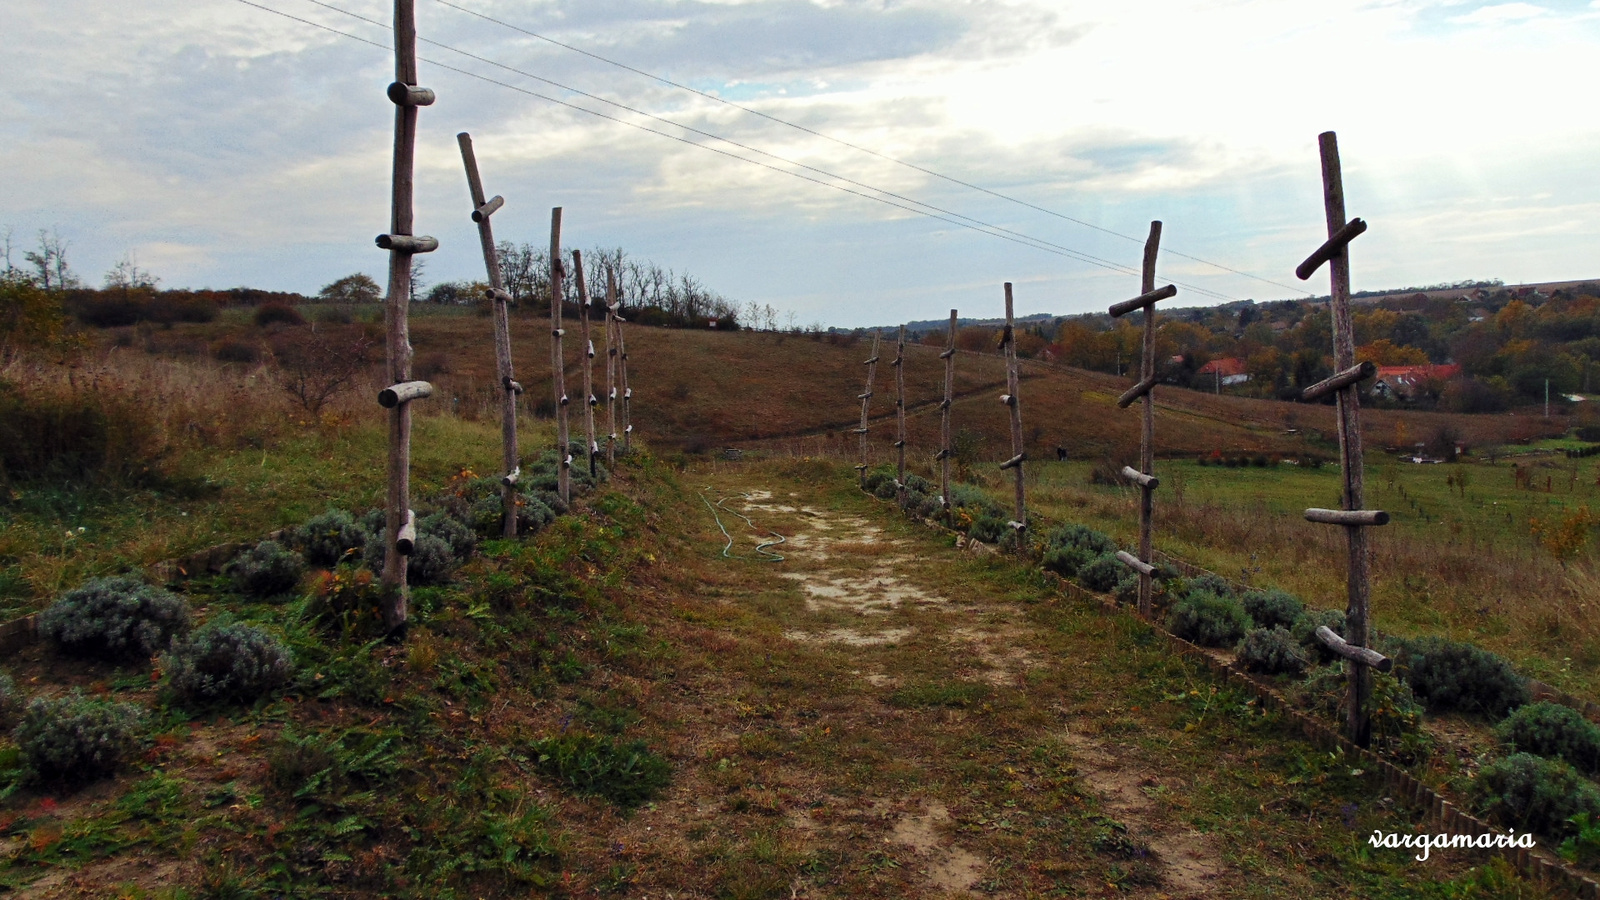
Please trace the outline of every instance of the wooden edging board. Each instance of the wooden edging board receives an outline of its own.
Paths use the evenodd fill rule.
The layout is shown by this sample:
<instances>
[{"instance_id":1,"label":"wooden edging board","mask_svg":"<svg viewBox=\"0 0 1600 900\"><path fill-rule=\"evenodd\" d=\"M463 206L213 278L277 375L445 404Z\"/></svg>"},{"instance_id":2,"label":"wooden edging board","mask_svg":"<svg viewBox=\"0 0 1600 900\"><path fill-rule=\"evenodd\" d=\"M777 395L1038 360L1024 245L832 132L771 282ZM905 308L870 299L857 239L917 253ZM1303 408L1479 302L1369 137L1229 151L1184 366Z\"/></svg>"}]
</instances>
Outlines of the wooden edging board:
<instances>
[{"instance_id":1,"label":"wooden edging board","mask_svg":"<svg viewBox=\"0 0 1600 900\"><path fill-rule=\"evenodd\" d=\"M1309 741L1323 750L1339 749L1371 780L1377 780L1386 794L1409 803L1424 813L1423 825L1436 825L1453 835L1497 835L1502 831L1462 809L1392 762L1367 749L1359 747L1322 721L1301 711L1269 685L1224 662L1198 646L1169 632L1156 622L1147 622L1178 654L1201 663L1224 682L1256 696L1261 709L1277 712ZM1600 900L1600 882L1583 874L1544 848L1489 848L1541 885L1562 887L1584 900ZM1062 593L1113 613L1125 611L1113 598L1088 590L1051 572L1044 573L1056 580ZM1600 711L1600 706L1582 701L1530 680L1534 697L1564 703L1588 714L1589 707ZM931 519L922 519L925 525L965 538L968 549L981 544ZM1194 572L1203 571L1161 552L1162 558Z\"/></svg>"}]
</instances>

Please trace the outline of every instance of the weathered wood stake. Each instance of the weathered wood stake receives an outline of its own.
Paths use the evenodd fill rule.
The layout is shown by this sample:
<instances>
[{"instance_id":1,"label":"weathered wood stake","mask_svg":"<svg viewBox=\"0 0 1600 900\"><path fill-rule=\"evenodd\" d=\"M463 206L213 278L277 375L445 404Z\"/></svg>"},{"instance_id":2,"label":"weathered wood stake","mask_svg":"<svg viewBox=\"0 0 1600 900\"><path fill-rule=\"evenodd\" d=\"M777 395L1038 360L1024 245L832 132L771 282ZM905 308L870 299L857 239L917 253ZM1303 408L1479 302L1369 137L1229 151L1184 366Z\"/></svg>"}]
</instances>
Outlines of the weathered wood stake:
<instances>
[{"instance_id":1,"label":"weathered wood stake","mask_svg":"<svg viewBox=\"0 0 1600 900\"><path fill-rule=\"evenodd\" d=\"M589 318L592 307L586 284L586 280L580 251L574 249L573 256L579 299L581 328L580 335L584 353L583 374L587 463L591 479L595 478L599 448L596 438L594 409L599 400L593 395L592 371L595 352L591 338Z\"/></svg>"},{"instance_id":2,"label":"weathered wood stake","mask_svg":"<svg viewBox=\"0 0 1600 900\"><path fill-rule=\"evenodd\" d=\"M954 383L954 363L957 322L957 310L950 310L950 322L947 348L940 354L945 363L945 375L944 396L941 405L941 448L938 455L941 465L941 507L948 511L951 507L950 495L951 491L950 472L952 449L951 421Z\"/></svg>"},{"instance_id":3,"label":"weathered wood stake","mask_svg":"<svg viewBox=\"0 0 1600 900\"><path fill-rule=\"evenodd\" d=\"M905 484L906 435L904 361L906 329L902 324L899 328L895 360L891 362L896 374L897 395L896 399L897 439L894 445L897 451L897 503L903 507L906 501L907 491Z\"/></svg>"},{"instance_id":4,"label":"weathered wood stake","mask_svg":"<svg viewBox=\"0 0 1600 900\"><path fill-rule=\"evenodd\" d=\"M1001 468L1015 468L1015 520L1007 523L1015 532L1017 553L1027 553L1026 529L1027 525L1023 465L1026 457L1020 413L1019 387L1020 377L1016 346L1012 282L1005 282L1004 286L1006 325L1001 339L1006 361L1008 393L1000 399L1009 406L1013 456Z\"/></svg>"},{"instance_id":5,"label":"weathered wood stake","mask_svg":"<svg viewBox=\"0 0 1600 900\"><path fill-rule=\"evenodd\" d=\"M1307 519L1336 522L1346 528L1348 553L1347 597L1348 601L1344 641L1357 650L1365 649L1369 639L1370 549L1365 528L1388 518L1383 512L1363 510L1364 466L1361 437L1358 387L1361 369L1354 359L1354 332L1350 308L1349 242L1366 229L1364 223L1346 218L1340 163L1334 131L1321 134L1319 140L1328 240L1295 270L1300 280L1308 279L1324 260L1330 264L1333 335L1337 390L1337 415L1343 482L1342 511L1358 515L1335 516L1333 511L1307 510ZM1365 748L1370 743L1370 720L1366 709L1371 693L1371 664L1358 655L1346 654L1349 679L1347 728L1350 741Z\"/></svg>"},{"instance_id":6,"label":"weathered wood stake","mask_svg":"<svg viewBox=\"0 0 1600 900\"><path fill-rule=\"evenodd\" d=\"M1161 221L1152 221L1144 250L1140 296L1111 306L1109 312L1115 318L1137 310L1143 310L1143 335L1140 380L1117 400L1119 407L1125 408L1135 400L1142 398L1142 414L1140 468L1136 473L1125 466L1124 471L1140 487L1140 532L1139 555L1134 566L1124 554L1118 557L1139 574L1138 610L1141 617L1151 617L1153 609L1153 577L1155 569L1152 563L1153 493L1159 483L1153 472L1154 442L1154 388L1157 382L1155 367L1155 306L1157 302L1175 296L1178 291L1173 284L1157 289L1154 284L1162 225Z\"/></svg>"},{"instance_id":7,"label":"weathered wood stake","mask_svg":"<svg viewBox=\"0 0 1600 900\"><path fill-rule=\"evenodd\" d=\"M492 214L503 206L505 200L499 195L486 200L470 134L463 131L457 135L474 209L470 216L477 224L489 284L488 301L491 305L497 372L502 390L502 467L506 475L502 477L502 537L511 538L517 534L516 494L515 483L520 470L517 425L517 397L521 387L515 380L512 357L508 311L510 295L505 291L490 219Z\"/></svg>"},{"instance_id":8,"label":"weathered wood stake","mask_svg":"<svg viewBox=\"0 0 1600 900\"><path fill-rule=\"evenodd\" d=\"M880 332L874 331L871 355L864 363L867 369L864 391L858 398L861 402L861 417L860 426L857 430L860 446L860 463L856 466L860 480L864 485L869 459L869 445L868 438L870 401L873 395L876 365L879 358L879 350Z\"/></svg>"},{"instance_id":9,"label":"weathered wood stake","mask_svg":"<svg viewBox=\"0 0 1600 900\"><path fill-rule=\"evenodd\" d=\"M622 393L622 422L623 426L622 437L624 454L631 452L631 435L633 428L631 421L631 387L628 364L629 355L627 350L624 326L626 319L617 313L615 320L619 351L620 370L620 381Z\"/></svg>"},{"instance_id":10,"label":"weathered wood stake","mask_svg":"<svg viewBox=\"0 0 1600 900\"><path fill-rule=\"evenodd\" d=\"M615 447L618 440L616 407L617 403L616 372L618 358L618 352L615 334L617 327L617 287L615 270L607 266L607 290L605 327L606 341L606 379L608 431L607 455L608 467L615 467Z\"/></svg>"},{"instance_id":11,"label":"weathered wood stake","mask_svg":"<svg viewBox=\"0 0 1600 900\"><path fill-rule=\"evenodd\" d=\"M567 407L569 402L564 383L564 363L562 317L564 268L560 252L560 239L562 207L552 209L551 229L550 268L549 272L551 345L553 378L553 392L556 403L558 454L558 492L563 503L571 504L570 472L571 461Z\"/></svg>"},{"instance_id":12,"label":"weathered wood stake","mask_svg":"<svg viewBox=\"0 0 1600 900\"><path fill-rule=\"evenodd\" d=\"M414 165L418 107L432 102L432 92L417 88L416 37L414 0L395 0L394 13L396 76L387 93L396 106L393 154L390 233L379 237L379 244L390 251L386 312L386 362L389 383L399 389L411 382L412 348L409 341L408 317L413 254L438 247L433 237L413 236ZM381 584L383 588L382 617L390 637L403 637L408 617L407 557L400 549L401 532L410 523L409 478L411 419L410 404L397 393L389 414L388 476L386 497L385 556Z\"/></svg>"}]
</instances>

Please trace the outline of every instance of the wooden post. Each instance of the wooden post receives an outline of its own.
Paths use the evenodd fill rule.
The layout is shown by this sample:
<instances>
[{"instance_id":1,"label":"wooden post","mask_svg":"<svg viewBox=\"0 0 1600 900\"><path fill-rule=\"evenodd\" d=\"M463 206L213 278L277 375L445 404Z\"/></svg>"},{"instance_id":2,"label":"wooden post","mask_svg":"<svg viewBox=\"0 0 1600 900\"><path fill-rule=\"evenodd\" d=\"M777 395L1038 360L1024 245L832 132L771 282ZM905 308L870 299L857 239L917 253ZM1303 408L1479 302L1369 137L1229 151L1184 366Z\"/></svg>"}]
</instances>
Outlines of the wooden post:
<instances>
[{"instance_id":1,"label":"wooden post","mask_svg":"<svg viewBox=\"0 0 1600 900\"><path fill-rule=\"evenodd\" d=\"M416 89L417 76L414 0L394 0L396 78L387 93L396 108L392 174L391 219L389 233L379 237L379 245L389 249L390 257L385 313L388 380L392 386L411 383L412 348L409 341L408 316L413 255L438 246L432 238L411 239L413 228L414 165L418 107L432 102L432 92ZM388 482L386 495L385 558L381 581L383 589L382 618L391 638L403 636L408 618L407 556L400 549L401 530L410 522L409 472L411 423L410 402L399 402L389 410Z\"/></svg>"},{"instance_id":2,"label":"wooden post","mask_svg":"<svg viewBox=\"0 0 1600 900\"><path fill-rule=\"evenodd\" d=\"M517 532L515 473L520 470L517 427L517 396L520 390L514 375L508 317L509 294L505 291L490 220L492 213L503 205L503 199L498 195L491 200L486 199L470 135L463 131L458 138L474 210L472 216L477 223L490 288L489 297L493 319L497 371L502 389L503 470L506 474L502 479L503 537L512 538Z\"/></svg>"},{"instance_id":3,"label":"wooden post","mask_svg":"<svg viewBox=\"0 0 1600 900\"><path fill-rule=\"evenodd\" d=\"M1366 228L1359 220L1347 221L1336 135L1330 131L1319 136L1328 240L1295 271L1305 281L1326 260L1330 266L1335 369L1343 376L1336 394L1343 489L1340 506L1346 512L1361 511L1363 516L1312 515L1331 511L1307 510L1308 519L1334 522L1346 528L1348 553L1346 643L1359 652L1369 641L1370 549L1365 528L1388 518L1380 512L1364 510L1364 463L1360 430L1359 377L1349 377L1359 371L1354 358L1354 336L1349 297L1350 287L1348 244ZM1347 731L1350 741L1365 748L1370 743L1370 722L1366 709L1371 693L1370 666L1359 653L1346 654L1349 679Z\"/></svg>"},{"instance_id":4,"label":"wooden post","mask_svg":"<svg viewBox=\"0 0 1600 900\"><path fill-rule=\"evenodd\" d=\"M562 502L570 504L571 497L570 474L571 459L567 409L569 399L565 391L562 312L564 267L560 255L561 206L552 209L549 283L550 291L550 316L553 381L553 390L556 403L558 452L558 491Z\"/></svg>"},{"instance_id":5,"label":"wooden post","mask_svg":"<svg viewBox=\"0 0 1600 900\"><path fill-rule=\"evenodd\" d=\"M857 432L860 438L860 463L856 466L860 481L864 485L865 475L868 468L869 448L868 438L870 401L873 394L876 366L879 356L879 348L880 332L874 331L871 355L864 363L867 368L864 392L857 398L861 401L861 421Z\"/></svg>"},{"instance_id":6,"label":"wooden post","mask_svg":"<svg viewBox=\"0 0 1600 900\"><path fill-rule=\"evenodd\" d=\"M1140 296L1114 305L1109 312L1114 318L1142 308L1144 316L1140 382L1119 398L1118 405L1124 408L1137 398L1143 397L1140 466L1133 481L1140 487L1140 532L1138 566L1130 565L1139 575L1138 611L1142 617L1149 618L1153 612L1153 567L1152 563L1153 493L1159 482L1153 477L1154 435L1154 405L1153 390L1156 383L1155 303L1176 295L1176 286L1170 285L1157 289L1154 282L1162 225L1161 221L1152 221L1144 252Z\"/></svg>"},{"instance_id":7,"label":"wooden post","mask_svg":"<svg viewBox=\"0 0 1600 900\"><path fill-rule=\"evenodd\" d=\"M1008 393L1000 399L1010 407L1010 417L1013 457L1000 468L1015 468L1015 521L1008 523L1015 531L1018 553L1027 553L1026 536L1026 517L1023 462L1026 458L1020 414L1019 387L1020 379L1016 349L1012 284L1008 282L1004 284L1006 320L1002 341L1006 361Z\"/></svg>"},{"instance_id":8,"label":"wooden post","mask_svg":"<svg viewBox=\"0 0 1600 900\"><path fill-rule=\"evenodd\" d=\"M945 361L945 385L944 396L941 406L941 449L938 456L941 462L941 503L944 510L951 509L950 494L950 470L952 451L951 421L954 380L954 361L957 324L957 310L950 310L950 323L947 349L940 354Z\"/></svg>"},{"instance_id":9,"label":"wooden post","mask_svg":"<svg viewBox=\"0 0 1600 900\"><path fill-rule=\"evenodd\" d=\"M633 428L631 421L631 385L629 376L628 361L629 356L626 346L624 325L626 320L618 313L615 317L619 354L620 370L620 382L622 393L622 420L623 426L622 437L624 454L631 452L631 435Z\"/></svg>"},{"instance_id":10,"label":"wooden post","mask_svg":"<svg viewBox=\"0 0 1600 900\"><path fill-rule=\"evenodd\" d=\"M901 325L898 332L897 353L892 365L895 369L897 389L896 409L897 423L897 438L895 445L897 452L897 504L903 507L906 501L907 491L905 484L905 454L906 435L904 362L906 327Z\"/></svg>"},{"instance_id":11,"label":"wooden post","mask_svg":"<svg viewBox=\"0 0 1600 900\"><path fill-rule=\"evenodd\" d=\"M607 266L607 291L605 328L606 340L606 382L608 425L608 438L607 451L608 467L615 467L615 448L618 438L616 409L617 403L616 370L618 359L617 343L614 334L617 329L617 288L615 270Z\"/></svg>"},{"instance_id":12,"label":"wooden post","mask_svg":"<svg viewBox=\"0 0 1600 900\"><path fill-rule=\"evenodd\" d=\"M580 251L574 249L573 256L579 299L581 327L580 334L584 354L583 375L586 439L586 451L591 479L595 478L599 450L595 432L594 409L598 402L593 393L592 372L595 350L591 339L589 318L591 307Z\"/></svg>"}]
</instances>

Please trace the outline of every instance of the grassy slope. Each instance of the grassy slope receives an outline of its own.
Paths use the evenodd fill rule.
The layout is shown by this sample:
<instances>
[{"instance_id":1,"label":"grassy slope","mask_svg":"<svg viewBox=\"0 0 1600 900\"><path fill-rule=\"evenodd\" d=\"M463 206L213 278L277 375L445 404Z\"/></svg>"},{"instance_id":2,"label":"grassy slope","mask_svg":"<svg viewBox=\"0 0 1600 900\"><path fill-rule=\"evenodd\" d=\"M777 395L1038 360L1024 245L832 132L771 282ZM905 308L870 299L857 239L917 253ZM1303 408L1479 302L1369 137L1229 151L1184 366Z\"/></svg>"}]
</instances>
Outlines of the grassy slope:
<instances>
[{"instance_id":1,"label":"grassy slope","mask_svg":"<svg viewBox=\"0 0 1600 900\"><path fill-rule=\"evenodd\" d=\"M418 627L406 648L365 647L287 625L284 607L245 604L239 614L289 628L307 668L293 697L256 708L196 715L164 706L142 672L57 664L37 649L21 662L37 691L75 682L151 706L156 741L125 776L73 794L25 789L0 802L0 881L33 896L535 896L932 897L949 862L977 860L971 888L998 897L1167 895L1172 858L1147 852L1172 835L1203 846L1211 896L1526 897L1538 892L1470 854L1414 863L1404 851L1372 851L1362 842L1373 829L1409 832L1415 814L1378 799L1340 760L1318 753L1169 653L1138 623L1061 599L1024 567L954 553L946 537L905 521L852 489L847 469L818 464L696 469L680 477L646 460L611 491L527 543L489 545L456 586L418 598ZM879 622L911 636L862 648L788 640L783 634L859 622L859 617L813 609L791 577L813 566L871 567L867 546L839 561L769 565L721 556L722 539L701 500L761 489L791 493L785 502L863 524L919 561L904 577L919 589L958 599L954 613L907 602ZM532 741L579 732L643 739L672 762L672 786L631 815L541 772ZM1021 654L1010 678L985 678L993 667L955 649L972 629L999 634ZM751 510L759 525L800 538L800 518ZM1109 767L1143 776L1120 791L1097 780ZM749 557L751 544L738 526L736 555Z\"/></svg>"}]
</instances>

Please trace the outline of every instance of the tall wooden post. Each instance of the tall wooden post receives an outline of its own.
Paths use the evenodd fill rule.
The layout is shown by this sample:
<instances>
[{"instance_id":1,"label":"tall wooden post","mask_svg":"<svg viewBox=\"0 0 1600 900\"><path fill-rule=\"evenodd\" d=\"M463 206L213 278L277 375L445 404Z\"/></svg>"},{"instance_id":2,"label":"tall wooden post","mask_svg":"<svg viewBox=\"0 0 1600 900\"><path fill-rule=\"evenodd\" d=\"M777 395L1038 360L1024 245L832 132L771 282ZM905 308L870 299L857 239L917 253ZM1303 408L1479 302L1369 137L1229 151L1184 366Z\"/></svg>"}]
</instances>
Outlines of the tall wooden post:
<instances>
[{"instance_id":1,"label":"tall wooden post","mask_svg":"<svg viewBox=\"0 0 1600 900\"><path fill-rule=\"evenodd\" d=\"M945 362L945 376L944 395L941 405L941 448L936 457L941 463L941 505L944 510L951 509L950 494L950 470L952 451L951 421L954 381L954 361L957 324L957 310L951 309L948 346L940 355Z\"/></svg>"},{"instance_id":2,"label":"tall wooden post","mask_svg":"<svg viewBox=\"0 0 1600 900\"><path fill-rule=\"evenodd\" d=\"M497 372L502 389L503 474L502 479L503 537L510 538L517 534L516 497L515 486L520 476L517 424L517 397L523 390L514 378L508 317L509 294L504 287L489 217L505 203L501 195L486 199L470 135L463 131L458 137L474 209L470 217L477 223L490 288L488 294L493 317Z\"/></svg>"},{"instance_id":3,"label":"tall wooden post","mask_svg":"<svg viewBox=\"0 0 1600 900\"><path fill-rule=\"evenodd\" d=\"M899 505L905 506L907 491L905 484L906 433L904 360L906 337L906 326L900 325L898 335L896 356L892 363L896 374L897 395L896 399L897 439L894 445L897 451L897 501Z\"/></svg>"},{"instance_id":4,"label":"tall wooden post","mask_svg":"<svg viewBox=\"0 0 1600 900\"><path fill-rule=\"evenodd\" d=\"M564 383L564 363L562 317L564 268L560 254L561 206L552 209L549 283L550 287L550 325L552 333L552 352L553 390L556 403L558 452L558 492L563 503L571 503L570 475L571 459L567 407L569 402Z\"/></svg>"},{"instance_id":5,"label":"tall wooden post","mask_svg":"<svg viewBox=\"0 0 1600 900\"><path fill-rule=\"evenodd\" d=\"M1138 610L1141 616L1148 618L1152 615L1154 566L1152 562L1153 492L1159 484L1153 473L1154 441L1154 412L1153 389L1156 383L1155 303L1176 295L1176 286L1168 285L1159 290L1155 288L1155 272L1162 226L1161 221L1152 221L1144 252L1140 297L1111 306L1109 313L1117 318L1138 309L1143 309L1143 339L1140 381L1118 399L1119 407L1126 408L1135 399L1143 396L1140 468L1136 471L1126 467L1123 472L1140 487L1140 538L1138 559L1123 559L1139 576Z\"/></svg>"},{"instance_id":6,"label":"tall wooden post","mask_svg":"<svg viewBox=\"0 0 1600 900\"><path fill-rule=\"evenodd\" d=\"M1023 464L1026 458L1020 414L1019 388L1020 378L1016 348L1012 284L1008 282L1004 284L1006 323L1001 342L1007 366L1007 380L1008 392L1000 398L1010 408L1010 417L1013 457L1001 464L1000 469L1015 469L1015 520L1007 523L1015 532L1018 553L1027 553L1026 535L1026 517Z\"/></svg>"},{"instance_id":7,"label":"tall wooden post","mask_svg":"<svg viewBox=\"0 0 1600 900\"><path fill-rule=\"evenodd\" d=\"M594 409L598 401L593 392L592 372L595 353L593 342L590 338L590 318L591 303L586 284L586 279L580 251L574 249L573 256L579 299L581 328L580 337L584 350L583 376L587 461L591 479L595 478L599 448L596 439Z\"/></svg>"},{"instance_id":8,"label":"tall wooden post","mask_svg":"<svg viewBox=\"0 0 1600 900\"><path fill-rule=\"evenodd\" d=\"M1306 509L1307 520L1343 525L1346 529L1348 554L1347 596L1348 600L1344 642L1354 648L1365 648L1369 640L1370 550L1364 527L1387 523L1388 513L1363 510L1364 461L1361 441L1358 384L1375 372L1371 364L1355 364L1353 324L1350 310L1348 244L1367 227L1361 219L1346 220L1340 163L1334 132L1320 134L1319 140L1328 240L1295 270L1298 277L1304 281L1324 262L1330 263L1335 375L1306 389L1301 396L1309 400L1336 391L1343 487L1340 511ZM1363 748L1370 743L1370 722L1366 709L1371 693L1370 666L1356 658L1347 658L1348 683L1348 738Z\"/></svg>"},{"instance_id":9,"label":"tall wooden post","mask_svg":"<svg viewBox=\"0 0 1600 900\"><path fill-rule=\"evenodd\" d=\"M615 467L615 450L618 439L616 407L617 403L616 370L618 359L618 350L615 335L618 328L617 321L617 287L615 271L608 265L607 270L607 290L605 327L606 341L606 380L608 427L608 438L607 451L608 467Z\"/></svg>"},{"instance_id":10,"label":"tall wooden post","mask_svg":"<svg viewBox=\"0 0 1600 900\"><path fill-rule=\"evenodd\" d=\"M380 404L389 408L388 486L386 496L385 559L381 582L384 590L382 616L390 636L403 636L408 616L407 559L414 544L414 518L409 507L409 473L411 422L410 401L431 395L431 384L411 381L412 348L409 341L408 319L413 255L437 249L437 241L431 237L413 235L414 161L418 108L434 102L433 91L417 86L416 40L414 0L394 0L396 77L385 93L396 107L393 155L391 220L389 233L377 236L377 246L390 251L388 286L385 306L387 375L391 386L380 394Z\"/></svg>"},{"instance_id":11,"label":"tall wooden post","mask_svg":"<svg viewBox=\"0 0 1600 900\"><path fill-rule=\"evenodd\" d=\"M626 321L619 313L614 316L619 352L619 367L622 407L622 437L624 454L631 452L631 435L633 428L631 421L631 387L628 364L629 355L627 350L624 326Z\"/></svg>"},{"instance_id":12,"label":"tall wooden post","mask_svg":"<svg viewBox=\"0 0 1600 900\"><path fill-rule=\"evenodd\" d=\"M879 357L878 353L880 334L874 331L871 355L864 363L867 368L865 391L857 397L861 402L861 423L856 432L860 437L860 463L856 466L860 481L864 484L866 472L868 468L869 450L868 436L869 428L869 412L875 378L875 370Z\"/></svg>"}]
</instances>

